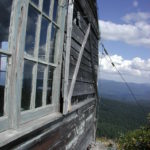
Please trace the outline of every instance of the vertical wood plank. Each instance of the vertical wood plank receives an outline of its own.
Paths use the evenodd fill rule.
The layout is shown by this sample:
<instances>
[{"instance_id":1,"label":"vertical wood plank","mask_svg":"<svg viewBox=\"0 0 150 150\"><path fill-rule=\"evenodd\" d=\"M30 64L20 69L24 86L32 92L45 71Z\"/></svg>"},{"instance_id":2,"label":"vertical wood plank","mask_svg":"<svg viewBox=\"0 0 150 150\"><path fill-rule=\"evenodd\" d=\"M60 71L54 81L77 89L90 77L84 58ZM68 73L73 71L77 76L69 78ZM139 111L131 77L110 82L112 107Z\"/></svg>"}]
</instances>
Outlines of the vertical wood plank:
<instances>
[{"instance_id":1,"label":"vertical wood plank","mask_svg":"<svg viewBox=\"0 0 150 150\"><path fill-rule=\"evenodd\" d=\"M92 67L92 73L94 81L94 85L96 97L95 96L96 102L96 107L95 105L96 108L94 110L94 122L95 120L94 125L94 135L96 141L96 135L97 125L97 121L98 117L97 114L98 116L97 110L99 110L99 102L98 89L97 90L98 85L97 80L97 75L95 74L99 72L95 71L94 54L92 40L92 31L91 29L89 41L90 45L89 43L91 52Z\"/></svg>"},{"instance_id":2,"label":"vertical wood plank","mask_svg":"<svg viewBox=\"0 0 150 150\"><path fill-rule=\"evenodd\" d=\"M58 20L57 18L58 22L57 23L60 27L60 29L58 29L56 37L55 50L54 62L58 65L54 71L54 76L53 74L54 79L53 80L52 97L52 104L56 105L57 107L58 105L58 110L55 111L59 111L59 107L60 103L59 101L60 95L61 88L60 90L61 76L62 59L63 48L64 40L64 30L65 26L66 12L67 8L63 6L66 6L67 2L67 0L59 0L58 15Z\"/></svg>"},{"instance_id":3,"label":"vertical wood plank","mask_svg":"<svg viewBox=\"0 0 150 150\"><path fill-rule=\"evenodd\" d=\"M68 89L69 79L69 75L70 59L71 44L72 34L72 27L73 17L74 3L73 3L74 1L73 0L69 0L68 12L67 17L67 34L66 32L67 36L66 41L65 54L65 58L64 73L64 86L63 84L64 88L63 87L64 91L63 90L64 97L63 112L63 114L65 114L69 111L67 110L68 102L67 98L68 96Z\"/></svg>"},{"instance_id":4,"label":"vertical wood plank","mask_svg":"<svg viewBox=\"0 0 150 150\"><path fill-rule=\"evenodd\" d=\"M89 23L88 28L84 37L84 38L80 51L77 62L74 72L73 77L72 79L70 88L68 96L68 109L66 110L70 111L71 109L71 100L75 84L76 80L80 65L84 50L85 46L86 43L90 32L91 25Z\"/></svg>"}]
</instances>

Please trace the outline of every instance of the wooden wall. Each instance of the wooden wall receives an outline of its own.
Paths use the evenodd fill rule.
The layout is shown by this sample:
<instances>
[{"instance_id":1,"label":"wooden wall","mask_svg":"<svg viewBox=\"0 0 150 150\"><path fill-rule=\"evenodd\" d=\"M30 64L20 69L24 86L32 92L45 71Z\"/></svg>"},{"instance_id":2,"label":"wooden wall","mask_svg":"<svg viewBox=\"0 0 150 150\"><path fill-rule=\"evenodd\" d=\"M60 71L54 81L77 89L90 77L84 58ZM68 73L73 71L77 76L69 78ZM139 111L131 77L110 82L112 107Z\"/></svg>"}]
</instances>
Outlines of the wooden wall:
<instances>
[{"instance_id":1,"label":"wooden wall","mask_svg":"<svg viewBox=\"0 0 150 150\"><path fill-rule=\"evenodd\" d=\"M2 150L7 150L11 149L20 150L67 150L85 150L94 138L94 116L95 102L93 101L89 103L81 107L81 108L58 119L29 134L12 142L5 146L0 148Z\"/></svg>"},{"instance_id":2,"label":"wooden wall","mask_svg":"<svg viewBox=\"0 0 150 150\"><path fill-rule=\"evenodd\" d=\"M97 76L98 58L98 44L99 36L97 14L96 9L95 0L75 0L74 14L71 47L70 63L69 82L71 82L77 60L82 42L89 22L90 22L92 26L91 28L90 35L86 44L81 63L78 75L73 94L72 100L72 104L75 106L82 102L82 105L81 105L67 114L52 122L35 131L16 140L1 148L2 150L11 149L25 150L29 149L34 150L48 150L46 149L55 150L86 150L88 146L95 138L95 131L96 133L95 127L96 97ZM77 12L80 12L80 19L75 17ZM64 67L62 70L62 89L63 87L63 77ZM94 100L89 101L90 97ZM63 94L60 98L63 99ZM64 53L65 55L65 48ZM65 60L65 58L62 59Z\"/></svg>"},{"instance_id":3,"label":"wooden wall","mask_svg":"<svg viewBox=\"0 0 150 150\"><path fill-rule=\"evenodd\" d=\"M89 37L85 47L80 67L75 86L73 93L72 102L73 105L77 103L87 99L88 98L95 97L96 95L97 77L98 57L98 48L99 34L97 18L96 10L94 1L79 0L75 0L74 11L73 23L72 36L71 47L70 60L69 79L69 83L71 83L75 67L78 57L79 53L88 25L88 23L91 23L92 25ZM78 19L77 14L81 14L80 15ZM64 48L64 52L65 54L65 50Z\"/></svg>"}]
</instances>

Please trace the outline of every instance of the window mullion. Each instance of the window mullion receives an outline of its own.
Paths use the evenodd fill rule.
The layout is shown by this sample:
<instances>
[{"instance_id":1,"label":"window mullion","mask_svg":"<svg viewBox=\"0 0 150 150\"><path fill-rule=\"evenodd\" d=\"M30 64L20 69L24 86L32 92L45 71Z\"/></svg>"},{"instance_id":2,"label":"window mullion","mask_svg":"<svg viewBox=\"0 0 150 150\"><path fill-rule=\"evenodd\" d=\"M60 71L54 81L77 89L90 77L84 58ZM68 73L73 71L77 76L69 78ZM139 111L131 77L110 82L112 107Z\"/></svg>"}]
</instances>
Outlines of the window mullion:
<instances>
[{"instance_id":1,"label":"window mullion","mask_svg":"<svg viewBox=\"0 0 150 150\"><path fill-rule=\"evenodd\" d=\"M53 87L52 92L52 104L60 106L59 105L60 89L61 75L62 59L63 48L64 36L65 20L66 12L66 8L64 7L60 7L66 5L67 1L65 0L59 0L58 7L59 5L58 10L58 20L57 18L58 22L57 23L60 27L60 28L57 33L56 37L55 50L54 62L58 65L54 71ZM58 110L55 111L59 111L59 107Z\"/></svg>"},{"instance_id":2,"label":"window mullion","mask_svg":"<svg viewBox=\"0 0 150 150\"><path fill-rule=\"evenodd\" d=\"M34 109L35 108L35 104L36 90L36 85L37 75L37 71L38 63L36 63L33 68L32 74L33 78L32 83L32 91L31 96L30 109Z\"/></svg>"},{"instance_id":3,"label":"window mullion","mask_svg":"<svg viewBox=\"0 0 150 150\"><path fill-rule=\"evenodd\" d=\"M42 105L45 106L46 106L46 102L47 94L48 90L47 92L48 85L48 81L49 67L51 66L46 66L44 73L44 79L43 90ZM51 38L52 24L52 22L50 22L48 29L47 35L46 48L46 58L45 58L47 63L49 63L50 51L51 50L50 47L51 42L50 44ZM52 19L53 11L54 4L54 0L51 0L50 8L50 12L49 13L50 19Z\"/></svg>"},{"instance_id":4,"label":"window mullion","mask_svg":"<svg viewBox=\"0 0 150 150\"><path fill-rule=\"evenodd\" d=\"M7 67L6 71L7 69L7 78L5 88L5 92L4 101L5 99L4 106L4 114L7 116L9 116L9 108L8 110L9 102L9 93L10 87L9 89L10 85L10 79L9 81L11 74L11 64L12 60L11 57L8 57L8 62Z\"/></svg>"},{"instance_id":5,"label":"window mullion","mask_svg":"<svg viewBox=\"0 0 150 150\"><path fill-rule=\"evenodd\" d=\"M39 45L40 37L41 23L42 19L42 15L41 13L38 17L37 25L36 29L37 27L36 32L36 36L35 43L34 56L37 60L38 62ZM40 2L40 9L41 7L40 11L42 8L42 0Z\"/></svg>"},{"instance_id":6,"label":"window mullion","mask_svg":"<svg viewBox=\"0 0 150 150\"><path fill-rule=\"evenodd\" d=\"M34 55L36 62L33 68L32 77L33 75L32 86L32 91L31 98L30 109L34 109L35 107L36 91L37 74L38 68L38 58L39 48L40 34L41 26L42 16L41 13L38 17L37 25L36 30L36 34L35 38L36 36L35 42ZM41 0L39 6L40 4L39 8L40 6L40 10L42 10L42 6L43 0Z\"/></svg>"},{"instance_id":7,"label":"window mullion","mask_svg":"<svg viewBox=\"0 0 150 150\"><path fill-rule=\"evenodd\" d=\"M42 101L44 106L46 105L47 91L48 93L47 89L48 85L47 81L48 83L48 75L49 67L51 66L47 66L44 73L44 80L43 93L43 97ZM49 63L50 51L51 50L50 47L51 42L50 44L51 38L52 24L52 22L50 22L48 29L47 39L46 50L46 62ZM50 9L49 15L51 20L52 20L53 13L54 1L55 0L51 0Z\"/></svg>"},{"instance_id":8,"label":"window mullion","mask_svg":"<svg viewBox=\"0 0 150 150\"><path fill-rule=\"evenodd\" d=\"M50 50L51 50L50 47L51 42L50 44L51 38L52 24L52 22L50 22L48 29L47 37L46 46L46 62L49 63L49 58ZM51 0L50 11L50 16L49 14L51 20L52 17L53 9L54 4L54 0Z\"/></svg>"},{"instance_id":9,"label":"window mullion","mask_svg":"<svg viewBox=\"0 0 150 150\"><path fill-rule=\"evenodd\" d=\"M11 56L11 52L4 50L0 49L0 54L8 55Z\"/></svg>"},{"instance_id":10,"label":"window mullion","mask_svg":"<svg viewBox=\"0 0 150 150\"><path fill-rule=\"evenodd\" d=\"M54 4L54 0L51 0L50 13L50 18L52 21L53 14Z\"/></svg>"},{"instance_id":11,"label":"window mullion","mask_svg":"<svg viewBox=\"0 0 150 150\"><path fill-rule=\"evenodd\" d=\"M47 90L48 82L47 84L48 80L48 67L47 65L44 71L44 77L43 90L42 102L42 106L46 106L46 100L47 94Z\"/></svg>"},{"instance_id":12,"label":"window mullion","mask_svg":"<svg viewBox=\"0 0 150 150\"><path fill-rule=\"evenodd\" d=\"M42 13L43 1L43 0L39 0L39 9Z\"/></svg>"},{"instance_id":13,"label":"window mullion","mask_svg":"<svg viewBox=\"0 0 150 150\"><path fill-rule=\"evenodd\" d=\"M47 90L48 82L47 84L48 80L48 72L49 68L48 70L49 66L47 65L44 72L44 77L43 90L42 105L45 106L46 106L46 100L47 94ZM46 50L45 55L46 63L49 63L49 59L50 49L50 38L52 25L50 22L47 33L46 47Z\"/></svg>"}]
</instances>

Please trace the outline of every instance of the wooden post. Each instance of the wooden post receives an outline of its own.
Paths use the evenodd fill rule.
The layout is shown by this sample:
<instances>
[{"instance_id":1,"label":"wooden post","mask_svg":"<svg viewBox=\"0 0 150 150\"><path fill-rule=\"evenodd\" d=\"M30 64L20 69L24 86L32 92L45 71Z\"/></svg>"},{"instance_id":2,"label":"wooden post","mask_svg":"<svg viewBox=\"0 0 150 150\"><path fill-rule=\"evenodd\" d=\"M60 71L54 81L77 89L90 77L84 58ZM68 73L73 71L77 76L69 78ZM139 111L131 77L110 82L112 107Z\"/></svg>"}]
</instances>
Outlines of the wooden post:
<instances>
[{"instance_id":1,"label":"wooden post","mask_svg":"<svg viewBox=\"0 0 150 150\"><path fill-rule=\"evenodd\" d=\"M87 40L89 36L91 25L89 22L88 28L84 37L84 38L80 51L77 62L74 72L70 87L69 93L68 96L68 109L66 110L71 111L71 100L75 84L76 80L80 65L84 50Z\"/></svg>"},{"instance_id":2,"label":"wooden post","mask_svg":"<svg viewBox=\"0 0 150 150\"><path fill-rule=\"evenodd\" d=\"M63 110L63 114L66 114L68 111L67 107L68 105L68 99L67 101L68 93L68 86L69 74L70 58L71 42L72 29L73 15L74 3L73 5L74 0L69 0L68 10L67 17L67 31L66 35L67 33L66 45L65 49L66 51L65 60L65 64L64 79L64 99Z\"/></svg>"}]
</instances>

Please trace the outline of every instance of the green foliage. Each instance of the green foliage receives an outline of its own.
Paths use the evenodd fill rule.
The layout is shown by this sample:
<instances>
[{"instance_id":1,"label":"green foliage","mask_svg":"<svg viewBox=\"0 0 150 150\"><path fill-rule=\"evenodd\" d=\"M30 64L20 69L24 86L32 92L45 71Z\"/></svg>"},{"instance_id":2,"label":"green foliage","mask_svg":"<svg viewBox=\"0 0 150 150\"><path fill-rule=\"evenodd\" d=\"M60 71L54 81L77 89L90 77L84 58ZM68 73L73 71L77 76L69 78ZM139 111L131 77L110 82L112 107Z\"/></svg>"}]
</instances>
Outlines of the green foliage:
<instances>
[{"instance_id":1,"label":"green foliage","mask_svg":"<svg viewBox=\"0 0 150 150\"><path fill-rule=\"evenodd\" d=\"M150 128L147 127L148 128L144 127L146 128L143 128L130 132L125 135L122 135L119 140L119 149L122 150L150 150Z\"/></svg>"},{"instance_id":2,"label":"green foliage","mask_svg":"<svg viewBox=\"0 0 150 150\"><path fill-rule=\"evenodd\" d=\"M149 113L147 119L148 119L149 127L150 125L150 113Z\"/></svg>"},{"instance_id":3,"label":"green foliage","mask_svg":"<svg viewBox=\"0 0 150 150\"><path fill-rule=\"evenodd\" d=\"M147 124L147 120L146 118L147 114L144 114L141 110L135 103L131 102L128 101L128 102L119 101L115 100L104 99L99 103L101 104L99 110L98 116L97 131L97 137L105 137L111 139L116 139L120 137L120 134L124 134L130 131L137 129L146 124ZM142 105L145 111L148 112L149 112L150 108L150 103L145 102L145 104L143 101Z\"/></svg>"}]
</instances>

